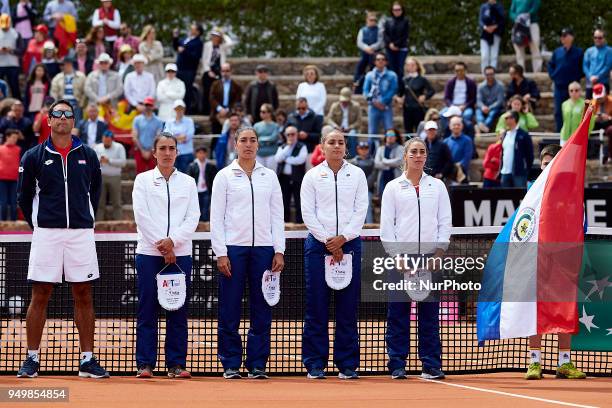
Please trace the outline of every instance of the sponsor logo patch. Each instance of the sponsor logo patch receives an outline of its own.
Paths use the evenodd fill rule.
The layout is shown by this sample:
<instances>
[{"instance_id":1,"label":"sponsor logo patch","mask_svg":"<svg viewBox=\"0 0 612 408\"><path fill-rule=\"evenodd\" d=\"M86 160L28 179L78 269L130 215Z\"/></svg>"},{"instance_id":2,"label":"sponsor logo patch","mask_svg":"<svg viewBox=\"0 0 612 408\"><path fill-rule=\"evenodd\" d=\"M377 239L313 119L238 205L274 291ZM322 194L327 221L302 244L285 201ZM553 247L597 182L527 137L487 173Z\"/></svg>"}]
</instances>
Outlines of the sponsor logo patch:
<instances>
[{"instance_id":1,"label":"sponsor logo patch","mask_svg":"<svg viewBox=\"0 0 612 408\"><path fill-rule=\"evenodd\" d=\"M86 160L78 160L78 164L82 164L84 165L86 164Z\"/></svg>"},{"instance_id":2,"label":"sponsor logo patch","mask_svg":"<svg viewBox=\"0 0 612 408\"><path fill-rule=\"evenodd\" d=\"M44 162L45 165L49 165L53 163L53 160L51 159L48 160Z\"/></svg>"}]
</instances>

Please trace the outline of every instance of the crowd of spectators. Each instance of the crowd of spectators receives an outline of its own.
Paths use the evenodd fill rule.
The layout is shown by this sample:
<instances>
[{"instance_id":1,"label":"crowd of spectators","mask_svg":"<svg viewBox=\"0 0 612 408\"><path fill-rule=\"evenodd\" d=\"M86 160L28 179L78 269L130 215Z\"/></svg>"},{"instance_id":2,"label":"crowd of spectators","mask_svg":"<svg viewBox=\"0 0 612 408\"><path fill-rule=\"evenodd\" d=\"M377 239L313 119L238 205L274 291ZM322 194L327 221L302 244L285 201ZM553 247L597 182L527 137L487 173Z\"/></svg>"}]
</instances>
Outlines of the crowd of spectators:
<instances>
[{"instance_id":1,"label":"crowd of spectators","mask_svg":"<svg viewBox=\"0 0 612 408\"><path fill-rule=\"evenodd\" d=\"M324 160L319 144L322 133L339 128L347 135L348 159L366 172L371 199L379 197L387 183L401 173L404 135L421 137L429 147L426 171L450 185L469 182L471 160L477 156L474 139L477 134L495 132L499 139L487 151L484 163L484 186L524 186L533 161L529 131L539 127L534 113L541 95L535 80L525 77L525 50L530 49L532 70L537 73L543 68L539 37L538 0L513 0L508 15L501 4L493 0L484 1L479 12L483 82L477 83L465 62L456 61L453 76L444 86L444 105L439 111L430 105L435 92L421 61L409 55L410 22L403 4L394 1L386 17L368 10L365 23L356 34L360 56L351 85L342 88L337 99L329 103L325 79L316 65L305 65L295 96L295 109L279 110L279 90L270 78L271 68L262 64L254 68L255 79L243 88L233 77L228 57L237 41L217 27L206 33L200 24L192 23L183 37L179 29L173 30L171 45L158 41L155 25L147 25L135 36L111 0L103 1L86 22L77 20L77 9L71 0L48 0L41 14L28 0L19 0L8 14L0 14L0 99L6 99L0 110L0 219L16 219L14 194L20 155L34 145L47 142L50 131L46 118L50 104L58 98L72 102L77 120L73 134L95 149L102 165L104 188L96 219L121 219L121 173L128 157L134 157L138 174L157 165L151 151L154 138L164 130L172 132L179 141L176 168L193 176L197 181L203 220L207 220L210 194L215 173L235 159L234 135L241 126L253 126L259 137L258 161L279 174L286 209L285 220L301 222L299 195L301 180L306 170ZM603 30L594 30L594 45L584 52L573 45L575 34L569 27L560 31L560 47L553 52L546 69L554 85L555 120L562 144L577 127L585 105L580 80L586 78L586 97L591 98L594 84L603 84L608 91L612 50L606 43ZM509 68L510 83L504 84L497 79L499 48L509 22L517 61ZM205 148L194 148L194 137L199 130L190 115L198 113L209 115L213 139ZM611 98L605 95L592 125L612 134ZM91 25L86 38L79 39L67 29L69 21ZM397 129L393 119L395 106L403 112L403 130ZM164 64L164 52L175 51L175 62ZM368 110L363 110L355 95L364 94ZM362 119L367 112L367 135L362 134ZM373 221L372 208L368 209L368 221Z\"/></svg>"}]
</instances>

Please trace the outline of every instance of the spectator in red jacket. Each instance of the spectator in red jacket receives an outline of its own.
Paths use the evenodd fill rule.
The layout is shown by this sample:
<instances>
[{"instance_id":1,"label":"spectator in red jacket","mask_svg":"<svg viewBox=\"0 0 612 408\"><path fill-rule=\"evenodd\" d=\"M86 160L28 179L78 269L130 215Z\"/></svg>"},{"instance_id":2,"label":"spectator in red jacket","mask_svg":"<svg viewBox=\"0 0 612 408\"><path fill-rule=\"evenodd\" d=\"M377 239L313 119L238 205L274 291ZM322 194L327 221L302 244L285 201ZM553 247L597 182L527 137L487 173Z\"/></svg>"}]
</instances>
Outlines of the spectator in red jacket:
<instances>
[{"instance_id":1,"label":"spectator in red jacket","mask_svg":"<svg viewBox=\"0 0 612 408\"><path fill-rule=\"evenodd\" d=\"M36 64L42 63L44 43L48 40L48 29L46 25L41 24L36 26L34 36L28 43L23 59L22 68L24 74L28 75Z\"/></svg>"},{"instance_id":2,"label":"spectator in red jacket","mask_svg":"<svg viewBox=\"0 0 612 408\"><path fill-rule=\"evenodd\" d=\"M498 137L498 140L494 143L488 146L483 163L484 170L483 179L483 188L489 188L500 187L499 175L502 152L502 147L501 138Z\"/></svg>"},{"instance_id":3,"label":"spectator in red jacket","mask_svg":"<svg viewBox=\"0 0 612 408\"><path fill-rule=\"evenodd\" d=\"M7 220L15 221L17 212L16 202L17 194L17 183L19 171L20 155L21 149L17 144L18 139L22 136L18 130L12 129L8 129L5 133L4 137L5 141L0 147L0 220L4 221Z\"/></svg>"}]
</instances>

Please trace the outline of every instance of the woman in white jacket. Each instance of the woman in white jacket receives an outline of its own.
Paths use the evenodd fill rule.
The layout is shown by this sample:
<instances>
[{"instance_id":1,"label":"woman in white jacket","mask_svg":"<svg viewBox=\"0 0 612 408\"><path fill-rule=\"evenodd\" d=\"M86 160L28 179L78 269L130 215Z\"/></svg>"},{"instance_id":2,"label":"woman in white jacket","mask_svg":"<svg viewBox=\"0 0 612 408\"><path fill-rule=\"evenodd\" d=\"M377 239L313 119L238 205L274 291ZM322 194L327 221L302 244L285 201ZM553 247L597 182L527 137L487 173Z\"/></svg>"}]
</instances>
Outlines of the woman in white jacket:
<instances>
[{"instance_id":1,"label":"woman in white jacket","mask_svg":"<svg viewBox=\"0 0 612 408\"><path fill-rule=\"evenodd\" d=\"M238 158L217 173L212 186L211 212L210 221L212 248L217 258L217 265L221 274L219 284L218 341L218 354L224 369L224 377L228 379L241 378L240 370L243 352L239 330L243 294L247 278L249 283L250 327L248 335L245 365L249 378L268 378L265 370L270 351L270 341L272 316L271 308L264 298L261 288L262 277L265 271L279 272L283 270L285 243L282 195L280 185L275 172L266 168L255 160L258 147L257 134L252 127L241 128L233 135Z\"/></svg>"},{"instance_id":2,"label":"woman in white jacket","mask_svg":"<svg viewBox=\"0 0 612 408\"><path fill-rule=\"evenodd\" d=\"M158 160L155 169L141 173L136 177L132 194L134 215L138 233L138 241L135 256L138 285L138 299L136 352L137 376L141 378L152 378L157 359L158 321L159 306L157 290L156 275L166 266L166 272L176 272L181 271L185 274L186 290L187 294L185 304L177 310L166 312L166 325L165 360L170 378L190 378L190 373L185 370L188 345L188 303L193 250L191 237L198 225L200 213L197 188L194 179L186 174L179 172L174 166L177 155L177 139L171 134L163 131L155 140L153 146L153 155Z\"/></svg>"},{"instance_id":3,"label":"woman in white jacket","mask_svg":"<svg viewBox=\"0 0 612 408\"><path fill-rule=\"evenodd\" d=\"M184 82L176 77L177 67L175 63L169 63L165 65L166 78L158 83L156 92L159 105L159 109L158 116L160 120L166 122L175 118L174 105L175 101L184 99L186 91Z\"/></svg>"},{"instance_id":4,"label":"woman in white jacket","mask_svg":"<svg viewBox=\"0 0 612 408\"><path fill-rule=\"evenodd\" d=\"M368 190L366 176L360 168L344 160L347 151L344 134L335 129L321 138L321 147L326 160L308 171L304 177L301 188L301 201L302 217L309 231L305 243L304 264L306 308L302 345L302 358L310 379L324 379L329 355L328 313L331 291L326 282L326 263L341 262L347 253L352 255L352 276L347 286L335 291L336 329L334 340L334 362L340 371L339 379L358 379L356 371L360 361L359 336L357 325L357 312L360 296L361 242L360 236L368 206Z\"/></svg>"},{"instance_id":5,"label":"woman in white jacket","mask_svg":"<svg viewBox=\"0 0 612 408\"><path fill-rule=\"evenodd\" d=\"M423 170L427 157L427 147L422 139L415 137L406 142L404 149L404 173L387 184L382 197L380 230L381 240L390 257L400 254L419 256L424 255L425 259L441 257L448 246L450 236L452 219L450 202L447 190L442 181L426 174ZM391 298L388 305L388 317L386 338L387 350L389 357L388 367L393 379L406 379L405 366L410 344L410 311L411 303L409 299L395 299ZM418 325L419 357L423 363L422 378L444 378L444 374L441 370L441 346L439 334L439 301L427 301L418 303Z\"/></svg>"},{"instance_id":6,"label":"woman in white jacket","mask_svg":"<svg viewBox=\"0 0 612 408\"><path fill-rule=\"evenodd\" d=\"M320 70L314 65L308 65L303 68L303 73L305 81L299 84L296 93L296 100L302 97L307 99L309 108L313 110L316 115L324 116L327 99L326 87L320 80Z\"/></svg>"}]
</instances>

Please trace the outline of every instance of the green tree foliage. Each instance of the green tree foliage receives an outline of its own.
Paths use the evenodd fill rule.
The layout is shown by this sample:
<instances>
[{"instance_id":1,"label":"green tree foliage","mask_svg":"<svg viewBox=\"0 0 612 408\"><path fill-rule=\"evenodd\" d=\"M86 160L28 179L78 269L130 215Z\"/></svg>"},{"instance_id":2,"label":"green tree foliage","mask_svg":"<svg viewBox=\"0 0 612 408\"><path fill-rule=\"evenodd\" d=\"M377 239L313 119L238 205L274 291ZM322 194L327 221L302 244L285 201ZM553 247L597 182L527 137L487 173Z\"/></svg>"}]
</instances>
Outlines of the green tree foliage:
<instances>
[{"instance_id":1,"label":"green tree foliage","mask_svg":"<svg viewBox=\"0 0 612 408\"><path fill-rule=\"evenodd\" d=\"M123 19L132 26L134 34L139 34L142 27L150 23L155 25L162 40L169 41L173 28L180 27L184 33L190 21L194 20L202 23L207 30L217 25L227 29L239 42L232 55L239 56L262 56L268 51L282 57L309 56L354 56L358 53L355 43L358 29L365 23L365 10L373 10L388 15L392 1L372 0L160 0L149 1L128 0L114 0L113 4L120 10ZM411 54L477 54L479 49L478 13L482 0L413 0L404 2L411 25L410 40ZM540 25L543 42L549 50L558 46L558 33L563 26L573 27L576 32L577 44L583 48L592 45L591 35L594 27L608 27L612 13L609 0L543 0L540 12ZM98 0L83 0L79 8L80 18L79 30L83 35L90 27L83 23L100 4ZM502 51L511 54L510 31L511 24L508 20ZM511 0L502 0L508 15Z\"/></svg>"}]
</instances>

